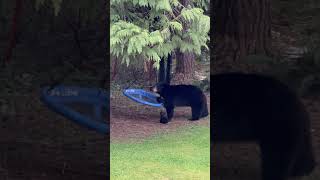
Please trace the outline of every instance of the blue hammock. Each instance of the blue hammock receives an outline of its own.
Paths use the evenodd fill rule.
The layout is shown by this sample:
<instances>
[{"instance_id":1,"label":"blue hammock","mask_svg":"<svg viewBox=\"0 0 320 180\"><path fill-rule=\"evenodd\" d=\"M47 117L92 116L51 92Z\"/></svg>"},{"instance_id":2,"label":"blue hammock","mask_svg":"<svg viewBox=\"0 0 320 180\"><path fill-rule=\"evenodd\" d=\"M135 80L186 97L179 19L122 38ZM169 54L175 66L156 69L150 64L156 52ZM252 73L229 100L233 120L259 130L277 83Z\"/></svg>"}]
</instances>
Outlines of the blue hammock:
<instances>
[{"instance_id":1,"label":"blue hammock","mask_svg":"<svg viewBox=\"0 0 320 180\"><path fill-rule=\"evenodd\" d=\"M109 128L107 124L107 120L109 104L109 94L105 91L101 89L95 88L86 88L71 86L57 86L49 91L49 87L44 88L42 91L41 99L48 107L54 111L75 122L88 128L104 134L109 133Z\"/></svg>"},{"instance_id":2,"label":"blue hammock","mask_svg":"<svg viewBox=\"0 0 320 180\"><path fill-rule=\"evenodd\" d=\"M139 103L151 106L158 107L162 107L163 105L163 104L157 101L157 96L153 93L146 91L142 89L127 89L123 91L123 94L132 100Z\"/></svg>"}]
</instances>

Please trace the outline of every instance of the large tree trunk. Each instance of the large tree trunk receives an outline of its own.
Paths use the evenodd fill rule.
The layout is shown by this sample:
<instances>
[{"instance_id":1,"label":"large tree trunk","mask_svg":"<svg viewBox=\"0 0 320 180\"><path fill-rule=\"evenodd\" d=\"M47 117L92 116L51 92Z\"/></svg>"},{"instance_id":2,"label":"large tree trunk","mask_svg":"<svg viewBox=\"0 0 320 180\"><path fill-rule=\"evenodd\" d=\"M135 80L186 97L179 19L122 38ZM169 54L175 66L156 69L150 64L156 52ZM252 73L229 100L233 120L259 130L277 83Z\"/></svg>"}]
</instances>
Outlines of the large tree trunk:
<instances>
[{"instance_id":1,"label":"large tree trunk","mask_svg":"<svg viewBox=\"0 0 320 180\"><path fill-rule=\"evenodd\" d=\"M179 51L176 51L176 70L175 68L176 73L181 73L185 75L188 75L193 73L194 67L194 62L195 58L194 53L190 52L187 52L183 53ZM184 6L186 7L191 4L191 0L180 0L180 3ZM187 28L188 24L183 24L185 30Z\"/></svg>"},{"instance_id":2,"label":"large tree trunk","mask_svg":"<svg viewBox=\"0 0 320 180\"><path fill-rule=\"evenodd\" d=\"M151 60L145 60L144 63L144 72L146 77L147 75L148 79L148 83L149 85L153 85L154 84L154 80L156 79L157 72L155 68L154 69L154 65L155 61Z\"/></svg>"},{"instance_id":3,"label":"large tree trunk","mask_svg":"<svg viewBox=\"0 0 320 180\"><path fill-rule=\"evenodd\" d=\"M194 59L195 57L193 53L189 52L181 53L183 52L177 51L176 52L176 69L176 73L181 73L185 75L194 73L193 72L194 66Z\"/></svg>"},{"instance_id":4,"label":"large tree trunk","mask_svg":"<svg viewBox=\"0 0 320 180\"><path fill-rule=\"evenodd\" d=\"M234 69L233 66L241 64L241 59L251 54L269 55L271 50L271 27L270 4L270 0L215 0L213 6L214 27L213 34L213 38L215 42L214 52L214 65L213 69L222 68L230 70Z\"/></svg>"}]
</instances>

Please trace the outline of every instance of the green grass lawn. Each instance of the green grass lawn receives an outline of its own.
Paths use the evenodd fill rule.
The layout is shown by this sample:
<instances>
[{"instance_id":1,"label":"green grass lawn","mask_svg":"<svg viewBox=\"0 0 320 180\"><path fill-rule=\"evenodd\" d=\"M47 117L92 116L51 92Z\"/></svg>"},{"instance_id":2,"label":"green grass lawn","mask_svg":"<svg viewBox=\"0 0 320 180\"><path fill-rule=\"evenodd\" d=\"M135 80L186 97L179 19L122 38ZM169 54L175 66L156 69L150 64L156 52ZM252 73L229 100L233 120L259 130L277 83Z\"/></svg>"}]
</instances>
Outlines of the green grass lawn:
<instances>
[{"instance_id":1,"label":"green grass lawn","mask_svg":"<svg viewBox=\"0 0 320 180\"><path fill-rule=\"evenodd\" d=\"M195 126L181 129L176 132L168 134L164 134L152 137L141 142L121 143L111 143L111 159L110 163L111 167L111 180L173 180L210 180L210 128L202 126Z\"/></svg>"}]
</instances>

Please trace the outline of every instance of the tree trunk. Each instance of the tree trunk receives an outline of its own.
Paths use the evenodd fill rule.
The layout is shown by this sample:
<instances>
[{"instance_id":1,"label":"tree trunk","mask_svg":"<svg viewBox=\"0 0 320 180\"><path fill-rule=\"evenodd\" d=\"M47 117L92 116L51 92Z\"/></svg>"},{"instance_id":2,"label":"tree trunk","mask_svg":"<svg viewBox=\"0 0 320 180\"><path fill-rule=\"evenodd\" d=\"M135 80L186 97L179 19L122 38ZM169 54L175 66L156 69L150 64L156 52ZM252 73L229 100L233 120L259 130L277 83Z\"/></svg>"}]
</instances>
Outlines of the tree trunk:
<instances>
[{"instance_id":1,"label":"tree trunk","mask_svg":"<svg viewBox=\"0 0 320 180\"><path fill-rule=\"evenodd\" d=\"M148 61L144 61L144 72L147 77L148 75L148 84L150 85L154 84L155 76L156 78L157 73L156 68L155 70L154 65L155 61L151 60L146 60Z\"/></svg>"},{"instance_id":2,"label":"tree trunk","mask_svg":"<svg viewBox=\"0 0 320 180\"><path fill-rule=\"evenodd\" d=\"M270 0L215 0L213 6L213 15L215 27L213 31L213 39L215 39L214 56L214 69L224 67L229 70L234 68L231 66L238 65L241 63L241 59L251 54L270 55L271 49L271 31Z\"/></svg>"},{"instance_id":3,"label":"tree trunk","mask_svg":"<svg viewBox=\"0 0 320 180\"><path fill-rule=\"evenodd\" d=\"M195 57L194 53L190 52L187 52L183 53L179 51L176 51L176 70L175 68L176 73L181 73L185 75L188 75L193 73L194 67L194 63ZM180 3L185 7L186 7L191 4L191 0L180 0ZM188 26L188 24L183 24L185 30Z\"/></svg>"},{"instance_id":4,"label":"tree trunk","mask_svg":"<svg viewBox=\"0 0 320 180\"><path fill-rule=\"evenodd\" d=\"M111 81L114 81L116 76L118 72L119 66L118 68L118 63L119 59L115 57L113 60L112 70L112 74Z\"/></svg>"},{"instance_id":5,"label":"tree trunk","mask_svg":"<svg viewBox=\"0 0 320 180\"><path fill-rule=\"evenodd\" d=\"M101 2L102 6L101 6L103 14L101 15L101 19L100 24L101 22L101 27L104 33L102 47L108 51L104 54L105 56L105 61L106 59L104 66L105 68L102 74L100 85L101 88L104 88L109 91L110 89L110 64L111 60L110 53L110 43L107 43L109 38L109 32L104 30L109 28L110 21L109 18L109 14L107 11L103 11L106 9L110 10L110 1L106 0L105 0Z\"/></svg>"},{"instance_id":6,"label":"tree trunk","mask_svg":"<svg viewBox=\"0 0 320 180\"><path fill-rule=\"evenodd\" d=\"M165 59L163 58L161 58L159 70L158 78L158 82L164 82L165 80L165 73L166 75L165 70Z\"/></svg>"},{"instance_id":7,"label":"tree trunk","mask_svg":"<svg viewBox=\"0 0 320 180\"><path fill-rule=\"evenodd\" d=\"M172 60L172 56L170 53L167 58L167 62L166 75L166 83L170 84L171 80L171 70Z\"/></svg>"},{"instance_id":8,"label":"tree trunk","mask_svg":"<svg viewBox=\"0 0 320 180\"><path fill-rule=\"evenodd\" d=\"M193 72L194 66L194 57L195 57L193 53L187 52L183 53L179 51L176 51L176 69L176 73L181 73L185 75L194 73Z\"/></svg>"}]
</instances>

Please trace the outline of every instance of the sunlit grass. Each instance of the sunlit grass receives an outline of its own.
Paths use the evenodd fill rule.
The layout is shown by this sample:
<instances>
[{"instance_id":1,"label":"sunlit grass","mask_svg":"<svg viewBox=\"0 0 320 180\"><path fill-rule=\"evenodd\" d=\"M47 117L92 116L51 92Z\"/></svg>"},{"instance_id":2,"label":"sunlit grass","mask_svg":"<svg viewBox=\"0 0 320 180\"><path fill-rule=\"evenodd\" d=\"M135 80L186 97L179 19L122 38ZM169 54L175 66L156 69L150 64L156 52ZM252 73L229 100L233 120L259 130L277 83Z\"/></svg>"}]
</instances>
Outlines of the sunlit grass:
<instances>
[{"instance_id":1,"label":"sunlit grass","mask_svg":"<svg viewBox=\"0 0 320 180\"><path fill-rule=\"evenodd\" d=\"M209 127L199 126L195 126L193 127L183 128L174 133L160 135L147 139L142 142L124 143L111 143L111 162L110 160L111 168L111 180L123 180L127 179L134 180L182 180L210 180L210 131Z\"/></svg>"}]
</instances>

